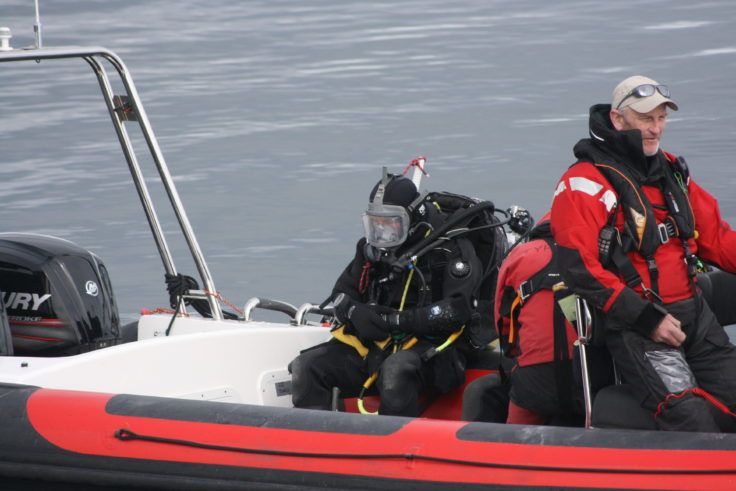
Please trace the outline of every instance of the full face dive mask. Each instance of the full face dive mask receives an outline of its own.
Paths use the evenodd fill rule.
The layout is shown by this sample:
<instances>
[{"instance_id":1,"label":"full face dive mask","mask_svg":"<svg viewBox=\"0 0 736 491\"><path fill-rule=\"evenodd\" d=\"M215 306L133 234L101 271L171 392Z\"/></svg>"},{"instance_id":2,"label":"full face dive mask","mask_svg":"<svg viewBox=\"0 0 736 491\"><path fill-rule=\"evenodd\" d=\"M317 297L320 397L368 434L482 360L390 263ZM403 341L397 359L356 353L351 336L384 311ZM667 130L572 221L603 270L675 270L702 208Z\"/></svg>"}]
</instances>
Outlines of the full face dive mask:
<instances>
[{"instance_id":1,"label":"full face dive mask","mask_svg":"<svg viewBox=\"0 0 736 491\"><path fill-rule=\"evenodd\" d=\"M385 249L396 247L405 242L409 234L410 226L410 212L406 209L412 210L418 194L414 185L409 179L402 176L388 175L385 168L383 168L383 176L376 188L374 196L362 217L365 235L368 244L376 248ZM384 203L384 199L390 200L389 203ZM401 204L388 204L397 202Z\"/></svg>"}]
</instances>

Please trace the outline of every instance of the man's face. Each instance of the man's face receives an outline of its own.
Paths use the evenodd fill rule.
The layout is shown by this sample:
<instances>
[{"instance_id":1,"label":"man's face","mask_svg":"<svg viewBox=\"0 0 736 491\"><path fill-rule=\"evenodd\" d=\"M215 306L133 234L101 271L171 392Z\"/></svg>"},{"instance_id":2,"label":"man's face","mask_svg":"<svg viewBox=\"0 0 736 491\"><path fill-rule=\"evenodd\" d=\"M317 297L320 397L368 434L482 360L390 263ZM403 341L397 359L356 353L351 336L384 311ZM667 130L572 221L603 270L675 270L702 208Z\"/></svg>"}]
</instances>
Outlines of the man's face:
<instances>
[{"instance_id":1,"label":"man's face","mask_svg":"<svg viewBox=\"0 0 736 491\"><path fill-rule=\"evenodd\" d=\"M401 245L407 238L409 227L409 218L406 212L402 207L391 205L386 205L386 210L379 215L375 210L364 213L362 217L365 236L369 244L375 247L382 248L391 248Z\"/></svg>"},{"instance_id":2,"label":"man's face","mask_svg":"<svg viewBox=\"0 0 736 491\"><path fill-rule=\"evenodd\" d=\"M640 113L629 107L624 110L612 110L610 116L612 122L617 131L636 129L640 130L642 135L643 151L646 156L653 156L659 151L660 140L666 126L667 112L666 104L664 103L647 113Z\"/></svg>"},{"instance_id":3,"label":"man's face","mask_svg":"<svg viewBox=\"0 0 736 491\"><path fill-rule=\"evenodd\" d=\"M401 221L393 217L372 217L376 238L386 242L394 242L401 236Z\"/></svg>"}]
</instances>

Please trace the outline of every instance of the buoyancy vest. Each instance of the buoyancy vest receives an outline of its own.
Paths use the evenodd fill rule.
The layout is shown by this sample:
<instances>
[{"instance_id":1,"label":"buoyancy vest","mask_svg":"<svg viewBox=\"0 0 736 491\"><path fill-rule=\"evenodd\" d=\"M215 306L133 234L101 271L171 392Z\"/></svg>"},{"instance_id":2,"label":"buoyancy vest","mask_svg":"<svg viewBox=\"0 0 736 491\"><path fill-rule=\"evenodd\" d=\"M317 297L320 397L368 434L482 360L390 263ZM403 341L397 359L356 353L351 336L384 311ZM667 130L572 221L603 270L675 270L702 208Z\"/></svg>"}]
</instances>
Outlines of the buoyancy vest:
<instances>
[{"instance_id":1,"label":"buoyancy vest","mask_svg":"<svg viewBox=\"0 0 736 491\"><path fill-rule=\"evenodd\" d=\"M530 277L515 288L507 285L503 290L498 315L509 319L509 329L506 336L500 335L502 351L507 356L513 356L518 355L519 332L522 327L520 320L520 313L530 299L536 294L544 290L551 291L554 297L552 312L549 312L552 324L553 360L539 360L540 363L550 361L557 362L569 359L569 351L572 340L568 339L565 315L558 301L572 294L562 280L558 263L556 245L551 234L549 221L544 221L537 225L530 234L530 242L536 240L543 240L550 246L551 254L550 261Z\"/></svg>"},{"instance_id":2,"label":"buoyancy vest","mask_svg":"<svg viewBox=\"0 0 736 491\"><path fill-rule=\"evenodd\" d=\"M659 272L654 256L657 249L672 238L677 238L681 241L688 266L689 275L694 288L693 278L697 272L697 259L689 250L688 239L696 237L695 218L688 196L687 186L689 175L685 159L663 152L657 157L661 174L654 184L661 189L667 208L668 214L662 223L656 222L652 203L642 189L643 184L626 165L618 165L612 161L605 163L597 161L593 163L614 189L624 216L624 229L620 239L611 243L612 248L608 255L604 251L603 240L599 241L601 248L601 261L605 267L618 269L629 287L643 285L641 278L626 253L635 251L645 258L650 276L652 291L658 299L658 282ZM615 225L617 210L611 217L609 228ZM605 229L601 234L601 239L605 233Z\"/></svg>"},{"instance_id":3,"label":"buoyancy vest","mask_svg":"<svg viewBox=\"0 0 736 491\"><path fill-rule=\"evenodd\" d=\"M624 247L629 250L636 250L645 257L653 255L657 248L672 237L678 237L684 241L695 236L695 222L692 208L687 196L687 180L689 176L684 159L663 152L663 161L661 165L664 172L659 182L670 214L667 218L671 224L656 224L652 204L641 188L642 184L626 166L618 165L613 162L606 163L597 161L593 163L618 194L620 203L624 211L624 232L628 240L624 242Z\"/></svg>"}]
</instances>

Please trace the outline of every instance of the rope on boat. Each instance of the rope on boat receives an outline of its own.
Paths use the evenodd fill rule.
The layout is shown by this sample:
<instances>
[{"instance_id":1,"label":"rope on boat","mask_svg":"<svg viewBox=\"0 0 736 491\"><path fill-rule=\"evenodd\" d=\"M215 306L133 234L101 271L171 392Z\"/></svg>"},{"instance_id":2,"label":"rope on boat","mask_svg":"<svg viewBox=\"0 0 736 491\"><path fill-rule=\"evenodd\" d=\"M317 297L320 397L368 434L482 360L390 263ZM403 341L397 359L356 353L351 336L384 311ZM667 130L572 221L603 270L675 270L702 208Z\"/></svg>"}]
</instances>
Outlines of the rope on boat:
<instances>
[{"instance_id":1,"label":"rope on boat","mask_svg":"<svg viewBox=\"0 0 736 491\"><path fill-rule=\"evenodd\" d=\"M161 307L151 310L144 308L140 311L140 315L151 315L164 313L165 314L173 314L185 316L191 315L185 312L167 308L159 308ZM213 293L206 290L204 290L204 293L213 297L225 304L241 315L243 315L243 311L221 296L220 292Z\"/></svg>"},{"instance_id":2,"label":"rope on boat","mask_svg":"<svg viewBox=\"0 0 736 491\"><path fill-rule=\"evenodd\" d=\"M675 469L625 469L570 467L562 467L531 465L491 463L429 456L411 453L365 454L302 452L260 449L237 447L202 443L189 440L176 439L138 434L128 429L121 428L114 432L114 437L122 441L143 441L178 445L209 450L228 451L243 453L305 458L366 459L370 460L391 459L404 459L408 461L417 460L480 467L543 471L579 472L613 474L641 474L686 475L731 474L736 473L736 469L695 469L691 470Z\"/></svg>"},{"instance_id":3,"label":"rope on boat","mask_svg":"<svg viewBox=\"0 0 736 491\"><path fill-rule=\"evenodd\" d=\"M175 310L167 308L158 308L151 310L145 308L140 311L140 315L144 315L167 314L176 314L184 316L189 316L190 314L183 312L176 312Z\"/></svg>"},{"instance_id":4,"label":"rope on boat","mask_svg":"<svg viewBox=\"0 0 736 491\"><path fill-rule=\"evenodd\" d=\"M237 312L241 315L245 315L243 311L221 296L220 292L218 291L214 293L210 292L211 291L204 290L204 293L211 296L220 301L224 303Z\"/></svg>"}]
</instances>

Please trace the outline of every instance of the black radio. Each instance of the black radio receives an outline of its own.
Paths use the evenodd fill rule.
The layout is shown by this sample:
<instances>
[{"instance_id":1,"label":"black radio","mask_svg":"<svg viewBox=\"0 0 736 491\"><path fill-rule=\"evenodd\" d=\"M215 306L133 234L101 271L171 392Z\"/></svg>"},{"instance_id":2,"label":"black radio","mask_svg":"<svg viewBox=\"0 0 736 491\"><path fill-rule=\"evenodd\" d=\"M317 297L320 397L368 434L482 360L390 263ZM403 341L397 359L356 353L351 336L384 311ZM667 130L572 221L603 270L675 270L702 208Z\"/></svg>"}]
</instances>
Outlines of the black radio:
<instances>
[{"instance_id":1,"label":"black radio","mask_svg":"<svg viewBox=\"0 0 736 491\"><path fill-rule=\"evenodd\" d=\"M613 243L618 236L618 231L613 225L607 225L601 229L598 240L599 256L600 261L605 267L611 260L614 244Z\"/></svg>"}]
</instances>

